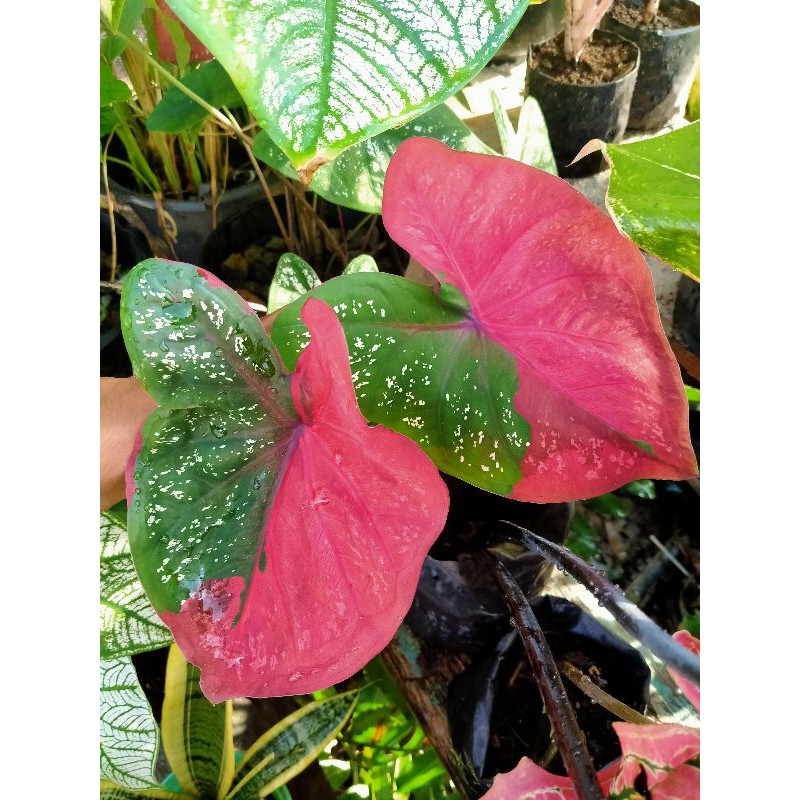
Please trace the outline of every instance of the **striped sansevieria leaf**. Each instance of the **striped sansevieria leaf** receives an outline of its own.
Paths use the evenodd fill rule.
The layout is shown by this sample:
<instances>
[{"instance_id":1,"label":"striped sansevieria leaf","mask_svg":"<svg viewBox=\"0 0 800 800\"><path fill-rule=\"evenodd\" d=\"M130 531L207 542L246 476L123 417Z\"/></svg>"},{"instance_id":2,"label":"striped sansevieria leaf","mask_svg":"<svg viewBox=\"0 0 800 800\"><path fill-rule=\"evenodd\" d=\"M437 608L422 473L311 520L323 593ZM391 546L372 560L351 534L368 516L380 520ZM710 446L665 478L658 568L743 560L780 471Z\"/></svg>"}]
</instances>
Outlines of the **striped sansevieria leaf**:
<instances>
[{"instance_id":1,"label":"striped sansevieria leaf","mask_svg":"<svg viewBox=\"0 0 800 800\"><path fill-rule=\"evenodd\" d=\"M144 790L136 790L124 788L108 781L101 781L100 788L100 800L146 800L150 798L154 800L178 800L185 796L165 789L156 788Z\"/></svg>"},{"instance_id":2,"label":"striped sansevieria leaf","mask_svg":"<svg viewBox=\"0 0 800 800\"><path fill-rule=\"evenodd\" d=\"M348 692L310 703L284 719L268 731L249 748L238 765L234 777L234 786L227 796L228 800L259 800L266 797L298 774L312 762L341 729L353 710L356 700L356 692Z\"/></svg>"},{"instance_id":3,"label":"striped sansevieria leaf","mask_svg":"<svg viewBox=\"0 0 800 800\"><path fill-rule=\"evenodd\" d=\"M200 670L188 663L177 646L173 644L170 650L167 666L164 703L162 713L162 740L168 761L183 790L204 800L213 800L224 797L230 786L234 770L234 751L232 729L232 704L230 700L214 706L204 696L199 686Z\"/></svg>"},{"instance_id":4,"label":"striped sansevieria leaf","mask_svg":"<svg viewBox=\"0 0 800 800\"><path fill-rule=\"evenodd\" d=\"M528 6L528 0L260 0L168 0L170 6L227 70L257 120L302 175L309 179L316 167L332 159L345 148L424 113L463 87L483 67L512 31Z\"/></svg>"},{"instance_id":5,"label":"striped sansevieria leaf","mask_svg":"<svg viewBox=\"0 0 800 800\"><path fill-rule=\"evenodd\" d=\"M158 748L158 729L149 704L140 685L130 657L100 660L100 759L101 777L119 786L131 789L145 789L156 785L153 774Z\"/></svg>"},{"instance_id":6,"label":"striped sansevieria leaf","mask_svg":"<svg viewBox=\"0 0 800 800\"><path fill-rule=\"evenodd\" d=\"M101 585L100 608L100 658L111 659L168 646L173 639L167 626L162 623L146 596L133 564L126 530L125 507L124 503L100 514L100 579Z\"/></svg>"}]
</instances>

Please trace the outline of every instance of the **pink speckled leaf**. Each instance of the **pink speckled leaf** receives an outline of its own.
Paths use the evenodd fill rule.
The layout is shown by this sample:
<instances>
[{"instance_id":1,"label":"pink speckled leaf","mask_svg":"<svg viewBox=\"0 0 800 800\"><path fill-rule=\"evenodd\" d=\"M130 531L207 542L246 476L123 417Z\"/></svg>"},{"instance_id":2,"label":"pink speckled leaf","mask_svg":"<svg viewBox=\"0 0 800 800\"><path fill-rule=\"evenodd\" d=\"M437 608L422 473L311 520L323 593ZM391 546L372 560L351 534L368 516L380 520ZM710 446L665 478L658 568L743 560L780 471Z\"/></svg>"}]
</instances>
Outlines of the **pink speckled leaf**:
<instances>
[{"instance_id":1,"label":"pink speckled leaf","mask_svg":"<svg viewBox=\"0 0 800 800\"><path fill-rule=\"evenodd\" d=\"M623 754L619 769L611 784L610 798L619 795L624 797L624 790L634 788L634 783L643 771L650 792L668 777L675 770L686 762L697 757L700 752L700 732L696 729L674 724L642 725L618 722L612 725L619 738ZM693 800L690 796L680 800Z\"/></svg>"},{"instance_id":2,"label":"pink speckled leaf","mask_svg":"<svg viewBox=\"0 0 800 800\"><path fill-rule=\"evenodd\" d=\"M386 646L410 606L425 554L444 525L448 506L447 491L434 466L415 443L383 427L369 427L358 410L350 374L346 342L336 315L322 302L309 298L301 312L311 338L292 375L281 374L280 361L259 323L233 291L206 272L184 264L152 260L139 265L128 277L122 303L123 329L136 373L162 405L145 423L129 476L129 533L134 561L148 596L189 661L200 667L202 690L213 703L232 697L300 694L322 689L349 677Z\"/></svg>"},{"instance_id":3,"label":"pink speckled leaf","mask_svg":"<svg viewBox=\"0 0 800 800\"><path fill-rule=\"evenodd\" d=\"M688 434L688 409L679 369L661 328L649 271L637 248L617 231L612 221L563 180L520 163L496 157L457 152L431 139L415 138L400 145L387 171L384 191L383 220L393 239L442 280L449 293L457 289L468 304L466 325L459 325L459 335L474 335L490 349L497 345L513 356L519 379L513 407L531 425L530 442L520 464L521 478L514 487L513 497L539 502L552 502L596 496L639 478L685 479L698 473Z\"/></svg>"},{"instance_id":4,"label":"pink speckled leaf","mask_svg":"<svg viewBox=\"0 0 800 800\"><path fill-rule=\"evenodd\" d=\"M700 711L700 688L698 686L668 667L668 671L671 676L687 699ZM688 631L682 630L675 633L672 638L684 647L699 656L700 654L700 640L691 635Z\"/></svg>"},{"instance_id":5,"label":"pink speckled leaf","mask_svg":"<svg viewBox=\"0 0 800 800\"><path fill-rule=\"evenodd\" d=\"M523 757L515 768L509 772L497 774L489 791L483 796L482 800L578 800L572 781L569 777L555 775L548 772L528 758ZM607 792L617 768L615 763L598 772L598 777L603 793Z\"/></svg>"},{"instance_id":6,"label":"pink speckled leaf","mask_svg":"<svg viewBox=\"0 0 800 800\"><path fill-rule=\"evenodd\" d=\"M650 787L650 800L700 800L700 769L688 764L681 764L661 781Z\"/></svg>"}]
</instances>

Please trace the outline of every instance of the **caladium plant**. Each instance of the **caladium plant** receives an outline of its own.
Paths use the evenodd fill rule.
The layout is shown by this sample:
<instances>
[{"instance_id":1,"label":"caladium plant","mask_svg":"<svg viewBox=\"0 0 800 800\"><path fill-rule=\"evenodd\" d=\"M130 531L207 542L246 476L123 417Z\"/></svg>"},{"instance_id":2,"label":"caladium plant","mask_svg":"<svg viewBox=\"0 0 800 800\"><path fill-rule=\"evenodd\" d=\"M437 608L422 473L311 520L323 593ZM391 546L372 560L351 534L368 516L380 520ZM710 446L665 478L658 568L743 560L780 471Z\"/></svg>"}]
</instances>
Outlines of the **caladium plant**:
<instances>
[{"instance_id":1,"label":"caladium plant","mask_svg":"<svg viewBox=\"0 0 800 800\"><path fill-rule=\"evenodd\" d=\"M448 493L434 466L415 443L383 427L369 427L357 407L349 369L346 343L335 313L317 299L307 299L300 314L312 341L289 375L284 373L279 355L254 314L236 293L204 270L188 265L154 259L140 263L127 277L121 303L123 331L135 373L161 406L146 420L128 468L128 532L133 559L149 599L190 662L201 668L203 692L214 702L234 697L298 694L325 688L353 674L388 643L411 603L426 552L445 523Z\"/></svg>"},{"instance_id":2,"label":"caladium plant","mask_svg":"<svg viewBox=\"0 0 800 800\"><path fill-rule=\"evenodd\" d=\"M432 139L416 138L401 143L387 170L383 199L383 221L393 239L440 279L442 285L433 288L384 274L345 275L309 292L329 304L339 316L349 343L353 378L361 410L371 422L383 424L419 442L440 469L487 490L534 502L557 502L597 496L640 478L685 479L698 473L688 433L688 406L678 366L660 324L649 271L638 249L617 231L612 221L562 179L509 159L455 151ZM283 309L271 332L288 367L295 363L307 339L297 302Z\"/></svg>"}]
</instances>

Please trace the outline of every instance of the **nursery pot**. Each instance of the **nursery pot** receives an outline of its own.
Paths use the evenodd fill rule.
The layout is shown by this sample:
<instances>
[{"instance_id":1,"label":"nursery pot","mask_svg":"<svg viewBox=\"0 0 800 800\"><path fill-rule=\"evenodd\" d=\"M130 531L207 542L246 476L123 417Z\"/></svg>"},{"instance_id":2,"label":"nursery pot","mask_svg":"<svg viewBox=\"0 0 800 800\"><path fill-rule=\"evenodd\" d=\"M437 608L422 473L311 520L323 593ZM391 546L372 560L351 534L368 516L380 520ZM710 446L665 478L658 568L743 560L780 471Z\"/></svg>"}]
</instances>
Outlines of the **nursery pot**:
<instances>
[{"instance_id":1,"label":"nursery pot","mask_svg":"<svg viewBox=\"0 0 800 800\"><path fill-rule=\"evenodd\" d=\"M475 558L474 550L486 544L493 533L501 528L500 519L512 521L561 544L566 536L573 509L572 504L528 504L484 492L451 476L443 475L450 493L450 510L444 530L424 562L417 590L406 622L417 636L436 646L462 653L477 653L497 639L498 630L506 630L508 617L507 608L492 576ZM533 596L551 568L542 558L519 545L508 543L492 549L529 596Z\"/></svg>"},{"instance_id":2,"label":"nursery pot","mask_svg":"<svg viewBox=\"0 0 800 800\"><path fill-rule=\"evenodd\" d=\"M178 237L173 247L177 260L200 265L204 247L213 230L212 199L206 187L201 187L200 199L193 200L162 200L162 208L174 221ZM217 207L216 221L217 227L222 227L228 219L253 206L262 206L264 218L271 215L262 187L256 179L245 184L225 190ZM152 195L135 192L110 179L109 188L117 200L131 206L153 237L164 238L164 233L159 224L158 207Z\"/></svg>"},{"instance_id":3,"label":"nursery pot","mask_svg":"<svg viewBox=\"0 0 800 800\"><path fill-rule=\"evenodd\" d=\"M692 75L699 57L700 41L700 7L690 0L661 0L659 14L669 19L675 16L674 27L652 28L638 26L629 13L644 7L644 0L624 0L615 4L601 24L603 29L616 33L637 44L641 52L640 66L631 104L627 128L637 130L657 130L665 126L685 105Z\"/></svg>"},{"instance_id":4,"label":"nursery pot","mask_svg":"<svg viewBox=\"0 0 800 800\"><path fill-rule=\"evenodd\" d=\"M620 142L626 128L639 65L639 51L635 44L614 33L594 31L590 48L613 52L612 47L625 60L617 71L622 73L606 80L594 80L586 62L573 71L562 57L555 59L551 54L562 51L563 34L539 45L533 45L529 48L526 81L526 95L533 95L539 103L546 121L560 177L579 177L596 173L605 166L601 154L594 152L572 166L568 166L587 141L596 138L609 142ZM586 74L580 79L589 82L577 83L579 71Z\"/></svg>"},{"instance_id":5,"label":"nursery pot","mask_svg":"<svg viewBox=\"0 0 800 800\"><path fill-rule=\"evenodd\" d=\"M544 711L540 694L518 634L507 622L505 631L495 644L450 683L447 702L449 727L454 748L473 797L478 797L487 791L495 775L513 769L523 755L540 762L551 744L551 724ZM546 596L534 599L531 604L556 661L569 662L616 698L640 712L644 711L649 689L650 671L642 656L631 646L615 636L577 606L563 598ZM594 703L567 679L563 682L596 769L601 769L620 755L619 743L610 724L618 719L601 706ZM547 766L548 771L565 774L559 754Z\"/></svg>"}]
</instances>

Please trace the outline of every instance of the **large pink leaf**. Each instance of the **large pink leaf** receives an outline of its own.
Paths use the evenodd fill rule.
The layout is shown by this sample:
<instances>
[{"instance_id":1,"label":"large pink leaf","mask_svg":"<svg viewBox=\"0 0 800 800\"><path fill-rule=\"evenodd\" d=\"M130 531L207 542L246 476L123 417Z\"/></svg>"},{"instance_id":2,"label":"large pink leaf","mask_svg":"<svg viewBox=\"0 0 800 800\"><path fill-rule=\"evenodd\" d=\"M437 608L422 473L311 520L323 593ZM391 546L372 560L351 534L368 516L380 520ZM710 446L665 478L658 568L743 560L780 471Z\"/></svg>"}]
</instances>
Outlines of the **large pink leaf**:
<instances>
[{"instance_id":1,"label":"large pink leaf","mask_svg":"<svg viewBox=\"0 0 800 800\"><path fill-rule=\"evenodd\" d=\"M688 764L682 764L677 767L662 780L649 789L651 800L700 800L700 769Z\"/></svg>"},{"instance_id":2,"label":"large pink leaf","mask_svg":"<svg viewBox=\"0 0 800 800\"><path fill-rule=\"evenodd\" d=\"M357 408L344 336L335 313L321 301L308 298L301 313L311 339L290 376L281 375L278 359L258 322L234 292L205 271L186 265L155 260L138 265L122 302L126 339L138 374L162 405L145 423L128 474L130 536L135 563L149 597L189 661L200 667L203 692L214 702L234 697L300 694L325 688L352 675L387 645L410 606L425 554L443 527L448 507L447 490L434 466L416 443L384 427L369 427Z\"/></svg>"},{"instance_id":3,"label":"large pink leaf","mask_svg":"<svg viewBox=\"0 0 800 800\"><path fill-rule=\"evenodd\" d=\"M685 696L699 711L700 709L700 688L695 684L672 669L668 668L669 673ZM675 633L672 638L687 649L699 656L700 652L700 640L691 635L688 631L682 630Z\"/></svg>"},{"instance_id":4,"label":"large pink leaf","mask_svg":"<svg viewBox=\"0 0 800 800\"><path fill-rule=\"evenodd\" d=\"M638 478L685 479L698 473L688 434L688 409L679 369L661 328L649 271L638 249L617 231L612 221L561 179L515 161L496 157L456 152L433 140L416 137L401 144L387 169L382 217L391 236L422 264L459 290L470 304L469 328L512 354L520 378L514 407L531 425L530 441L521 465L522 478L514 488L514 497L542 503L595 496Z\"/></svg>"}]
</instances>

